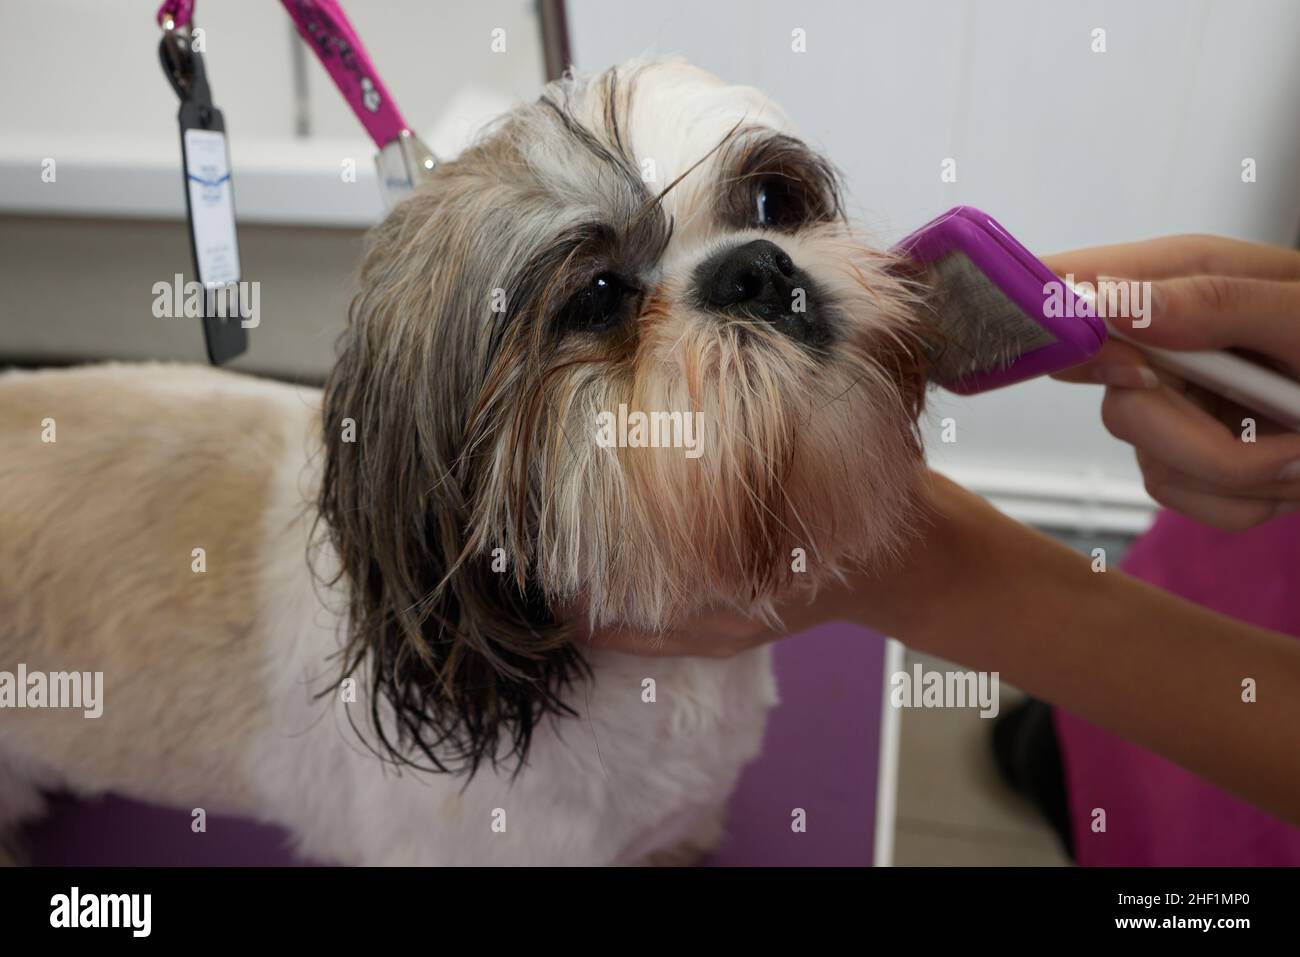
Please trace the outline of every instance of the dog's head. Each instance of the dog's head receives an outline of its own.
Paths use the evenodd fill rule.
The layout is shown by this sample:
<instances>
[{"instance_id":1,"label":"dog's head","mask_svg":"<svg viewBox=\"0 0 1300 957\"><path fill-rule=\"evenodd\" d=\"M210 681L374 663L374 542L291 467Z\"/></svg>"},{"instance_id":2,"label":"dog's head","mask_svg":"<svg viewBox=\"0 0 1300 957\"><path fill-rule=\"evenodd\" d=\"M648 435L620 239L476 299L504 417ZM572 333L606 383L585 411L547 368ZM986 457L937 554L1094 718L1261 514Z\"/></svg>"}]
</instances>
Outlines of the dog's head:
<instances>
[{"instance_id":1,"label":"dog's head","mask_svg":"<svg viewBox=\"0 0 1300 957\"><path fill-rule=\"evenodd\" d=\"M563 708L563 689L583 668L581 653L557 609L581 607L582 627L614 622L665 629L707 605L764 613L777 595L824 580L848 563L871 562L898 541L920 455L913 427L924 387L912 340L911 299L886 255L867 246L845 221L836 174L830 164L792 134L787 120L768 99L679 62L655 62L552 84L537 103L516 110L396 208L371 235L358 294L324 398L326 465L320 504L350 597L348 669L368 669L376 727L388 751L458 769L525 753L536 721Z\"/></svg>"}]
</instances>

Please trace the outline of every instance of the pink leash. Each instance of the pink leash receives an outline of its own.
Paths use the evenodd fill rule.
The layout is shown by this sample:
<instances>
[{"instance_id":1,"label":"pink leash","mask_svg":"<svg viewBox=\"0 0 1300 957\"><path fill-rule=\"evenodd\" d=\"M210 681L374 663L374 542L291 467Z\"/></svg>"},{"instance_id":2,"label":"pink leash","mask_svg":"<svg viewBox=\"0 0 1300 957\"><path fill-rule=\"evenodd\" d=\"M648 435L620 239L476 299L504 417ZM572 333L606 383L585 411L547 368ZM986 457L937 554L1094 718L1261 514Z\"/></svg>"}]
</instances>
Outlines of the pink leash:
<instances>
[{"instance_id":1,"label":"pink leash","mask_svg":"<svg viewBox=\"0 0 1300 957\"><path fill-rule=\"evenodd\" d=\"M335 0L282 0L283 5L293 20L301 36L316 53L322 64L378 148L382 149L409 129L355 32Z\"/></svg>"},{"instance_id":2,"label":"pink leash","mask_svg":"<svg viewBox=\"0 0 1300 957\"><path fill-rule=\"evenodd\" d=\"M412 132L402 116L355 31L336 0L280 0L304 40L314 52L379 150L376 160L386 203L390 207L418 183L421 177L437 164L433 154ZM196 0L165 0L157 14L158 23L165 28L183 29L191 25Z\"/></svg>"}]
</instances>

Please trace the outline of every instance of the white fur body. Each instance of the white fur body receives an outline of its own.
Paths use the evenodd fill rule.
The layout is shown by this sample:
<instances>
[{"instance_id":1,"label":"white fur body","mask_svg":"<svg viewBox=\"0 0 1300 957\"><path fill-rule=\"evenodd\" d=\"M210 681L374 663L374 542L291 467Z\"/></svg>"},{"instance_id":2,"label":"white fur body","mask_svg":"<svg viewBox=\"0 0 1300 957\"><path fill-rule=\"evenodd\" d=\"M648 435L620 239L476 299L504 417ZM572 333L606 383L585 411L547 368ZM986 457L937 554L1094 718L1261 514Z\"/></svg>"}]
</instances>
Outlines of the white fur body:
<instances>
[{"instance_id":1,"label":"white fur body","mask_svg":"<svg viewBox=\"0 0 1300 957\"><path fill-rule=\"evenodd\" d=\"M595 680L570 695L579 717L547 721L537 732L527 766L517 777L483 768L473 779L385 767L350 729L341 695L313 696L337 680L338 603L312 579L307 560L316 457L317 391L196 367L116 364L67 371L0 374L0 542L46 478L41 457L80 442L74 462L57 466L105 523L96 529L49 527L46 534L72 539L60 554L68 561L101 540L117 543L106 564L122 569L121 580L84 581L85 591L25 589L20 601L0 585L0 670L13 671L19 662L55 670L104 670L104 712L98 720L56 711L0 712L0 828L39 812L38 788L63 788L82 795L109 791L180 808L234 813L285 827L304 856L354 864L638 864L713 827L741 767L759 751L766 714L776 695L765 649L728 660L641 658L609 652L591 654ZM106 485L100 479L123 454L119 426L133 409L150 419L139 426L172 437L161 456L216 455L270 474L269 494L261 511L221 517L251 537L258 557L257 590L222 596L231 605L247 604L252 622L237 654L204 652L212 621L159 621L168 634L85 631L83 643L62 643L55 654L24 623L85 619L90 592L148 606L149 594L117 592L160 543L150 529L113 524L125 498L147 493L154 456L135 464L141 475L137 489ZM285 440L273 461L255 461L266 447L217 419L195 433L185 405L201 402L205 409L245 400L255 403L257 416ZM165 741L146 747L158 716L139 697L166 687L197 703L189 712L202 720L165 729ZM32 554L0 547L0 581L54 581L68 570L34 567ZM203 654L202 683L180 688L173 654L134 655L130 644L172 649L175 656ZM200 776L178 773L175 751L183 749L187 766L229 769L218 791ZM233 722L222 692L234 688L246 713ZM42 420L48 416L63 428L53 445L41 442ZM185 498L198 507L214 490L201 485L185 490ZM175 552L179 576L193 576L188 552ZM655 702L642 700L645 678L655 679ZM216 574L224 556L208 552L209 574ZM166 408L178 412L175 422L157 420ZM217 462L209 472L215 481L226 473Z\"/></svg>"}]
</instances>

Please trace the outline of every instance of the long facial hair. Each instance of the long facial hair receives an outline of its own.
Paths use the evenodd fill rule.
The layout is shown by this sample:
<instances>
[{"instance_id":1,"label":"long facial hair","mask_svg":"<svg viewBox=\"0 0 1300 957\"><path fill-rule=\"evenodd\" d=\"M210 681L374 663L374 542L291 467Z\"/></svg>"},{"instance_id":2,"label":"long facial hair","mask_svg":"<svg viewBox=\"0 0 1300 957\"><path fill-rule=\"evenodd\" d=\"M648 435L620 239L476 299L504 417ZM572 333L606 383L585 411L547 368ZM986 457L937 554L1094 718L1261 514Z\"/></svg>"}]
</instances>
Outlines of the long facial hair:
<instances>
[{"instance_id":1,"label":"long facial hair","mask_svg":"<svg viewBox=\"0 0 1300 957\"><path fill-rule=\"evenodd\" d=\"M920 452L913 427L925 387L910 329L912 299L886 257L862 244L845 224L832 172L796 141L734 124L697 156L731 172L707 204L729 240L743 236L744 191L756 171L774 166L819 181L808 227L781 238L793 257L827 261L813 289L833 338L809 348L756 321L717 322L692 305L687 269L668 269L674 226L663 200L686 174L655 194L647 188L619 124L632 106L633 87L612 70L598 79L562 81L533 106L518 111L394 210L369 236L360 285L323 398L325 462L319 499L320 541L336 551L347 625L340 667L368 687L368 723L381 756L400 764L471 775L484 764L522 766L537 727L550 716L571 715L569 691L590 676L577 639L582 623L561 620L554 609L581 606L588 626L617 622L668 629L707 604L770 615L776 595L839 575L846 564L879 558L898 542ZM701 412L705 455L689 460L679 448L602 448L592 438L596 415L620 406ZM599 334L565 327L566 305L597 267L659 278L640 289L628 322ZM789 556L804 548L817 571L802 577ZM855 486L870 504L852 502Z\"/></svg>"}]
</instances>

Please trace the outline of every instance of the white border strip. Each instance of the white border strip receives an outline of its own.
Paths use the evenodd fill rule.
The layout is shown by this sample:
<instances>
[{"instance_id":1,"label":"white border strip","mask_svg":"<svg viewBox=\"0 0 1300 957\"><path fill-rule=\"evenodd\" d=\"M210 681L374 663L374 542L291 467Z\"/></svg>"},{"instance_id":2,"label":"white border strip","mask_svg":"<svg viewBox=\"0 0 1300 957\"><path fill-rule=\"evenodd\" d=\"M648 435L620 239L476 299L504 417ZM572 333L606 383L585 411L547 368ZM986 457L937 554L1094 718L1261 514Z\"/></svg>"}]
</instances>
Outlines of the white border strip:
<instances>
[{"instance_id":1,"label":"white border strip","mask_svg":"<svg viewBox=\"0 0 1300 957\"><path fill-rule=\"evenodd\" d=\"M873 865L879 867L893 866L896 827L901 725L901 710L892 707L890 699L890 677L904 669L905 647L901 642L888 637L885 642L882 681L879 756L877 776L875 826L873 845Z\"/></svg>"}]
</instances>

